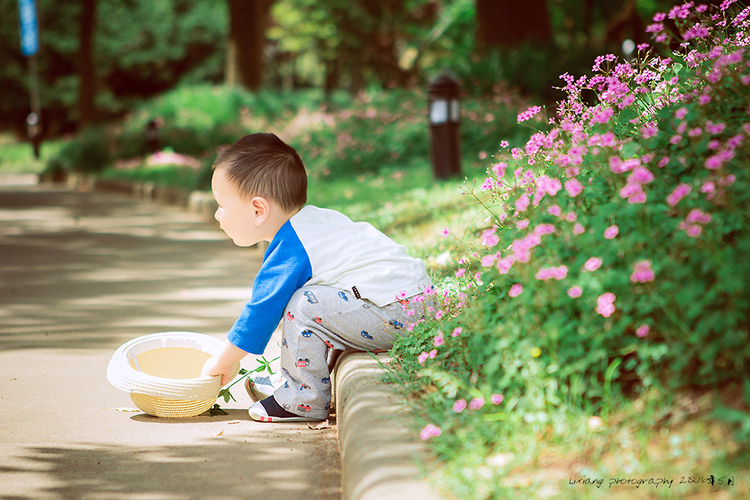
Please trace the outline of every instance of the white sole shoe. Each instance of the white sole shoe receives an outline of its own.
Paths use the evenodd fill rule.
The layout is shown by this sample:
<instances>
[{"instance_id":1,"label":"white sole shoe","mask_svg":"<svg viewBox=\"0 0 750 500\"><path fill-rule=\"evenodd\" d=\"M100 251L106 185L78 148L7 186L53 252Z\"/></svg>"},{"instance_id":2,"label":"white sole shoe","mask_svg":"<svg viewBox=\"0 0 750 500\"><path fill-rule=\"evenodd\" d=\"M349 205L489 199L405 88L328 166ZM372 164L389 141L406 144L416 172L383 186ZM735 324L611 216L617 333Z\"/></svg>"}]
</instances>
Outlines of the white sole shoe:
<instances>
[{"instance_id":1,"label":"white sole shoe","mask_svg":"<svg viewBox=\"0 0 750 500\"><path fill-rule=\"evenodd\" d=\"M318 419L290 414L292 416L270 416L260 401L256 402L249 408L248 413L253 420L261 422L319 422L326 419Z\"/></svg>"}]
</instances>

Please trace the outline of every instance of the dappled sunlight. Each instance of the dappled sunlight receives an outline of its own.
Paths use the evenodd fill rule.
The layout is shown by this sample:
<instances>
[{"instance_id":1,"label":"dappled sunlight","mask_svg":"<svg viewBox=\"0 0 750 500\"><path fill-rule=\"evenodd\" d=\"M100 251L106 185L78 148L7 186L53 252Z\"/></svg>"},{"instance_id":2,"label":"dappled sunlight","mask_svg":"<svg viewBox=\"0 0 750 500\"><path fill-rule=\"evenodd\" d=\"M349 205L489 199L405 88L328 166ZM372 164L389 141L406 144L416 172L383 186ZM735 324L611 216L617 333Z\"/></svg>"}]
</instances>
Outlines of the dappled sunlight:
<instances>
[{"instance_id":1,"label":"dappled sunlight","mask_svg":"<svg viewBox=\"0 0 750 500\"><path fill-rule=\"evenodd\" d=\"M190 330L217 335L228 331L244 303L250 298L253 279L263 253L256 249L242 249L234 246L217 226L203 217L175 208L135 202L119 195L96 193L69 193L32 186L25 191L3 192L0 198L0 280L6 285L0 291L0 350L60 346L75 343L76 347L115 344L125 338L165 330Z\"/></svg>"},{"instance_id":2,"label":"dappled sunlight","mask_svg":"<svg viewBox=\"0 0 750 500\"><path fill-rule=\"evenodd\" d=\"M244 499L248 498L285 499L291 496L311 497L310 486L315 487L314 499L339 499L337 469L321 471L307 465L320 460L319 449L292 444L277 436L278 429L271 433L259 433L257 427L243 426L245 433L228 437L218 436L191 444L177 443L143 448L123 445L74 445L18 447L12 450L17 466L0 468L3 479L3 491L11 494L15 491L28 492L28 480L33 479L35 498L105 498L109 499L142 498L175 500L199 498ZM299 431L286 433L299 438ZM232 481L222 479L232 475Z\"/></svg>"}]
</instances>

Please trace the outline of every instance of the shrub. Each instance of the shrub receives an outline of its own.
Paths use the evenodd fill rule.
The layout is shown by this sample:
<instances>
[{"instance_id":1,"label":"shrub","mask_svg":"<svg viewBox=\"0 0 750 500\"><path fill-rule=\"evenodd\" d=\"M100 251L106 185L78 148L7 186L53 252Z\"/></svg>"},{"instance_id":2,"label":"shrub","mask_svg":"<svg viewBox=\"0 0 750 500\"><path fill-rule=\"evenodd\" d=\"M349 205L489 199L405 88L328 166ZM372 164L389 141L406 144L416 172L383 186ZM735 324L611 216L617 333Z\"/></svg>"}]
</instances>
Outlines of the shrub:
<instances>
[{"instance_id":1,"label":"shrub","mask_svg":"<svg viewBox=\"0 0 750 500\"><path fill-rule=\"evenodd\" d=\"M106 130L100 128L90 127L82 131L75 139L65 143L49 161L47 167L50 172L59 171L98 172L105 168L112 159L110 151L110 137Z\"/></svg>"},{"instance_id":2,"label":"shrub","mask_svg":"<svg viewBox=\"0 0 750 500\"><path fill-rule=\"evenodd\" d=\"M447 280L443 319L422 330L419 336L401 339L396 349L405 377L420 397L425 420L442 431L433 442L443 458L470 441L488 447L523 425L559 436L565 429L557 409L583 408L606 415L622 395L663 385L670 389L692 384L713 384L745 378L750 368L750 289L745 281L750 274L749 200L750 196L750 107L750 38L747 34L749 8L742 9L729 0L716 9L690 3L656 15L650 29L658 42L678 47L662 57L646 44L639 46L638 59L630 63L611 55L597 57L592 78L564 75L566 99L560 102L549 130L534 133L523 148L504 148L481 188L469 185L467 191L486 208L486 221L466 242L454 279ZM536 106L518 116L520 122L543 114ZM668 17L679 31L670 33L661 21ZM597 96L592 105L581 96L584 90ZM464 411L465 402L475 400L474 411ZM515 425L490 426L486 423L502 420Z\"/></svg>"},{"instance_id":3,"label":"shrub","mask_svg":"<svg viewBox=\"0 0 750 500\"><path fill-rule=\"evenodd\" d=\"M405 168L430 157L430 138L426 97L423 91L373 90L362 93L344 108L330 110L320 122L290 139L314 176L357 176L364 173L376 173L385 168L401 167ZM486 158L488 145L495 144L503 137L520 137L522 132L513 119L517 112L518 95L499 85L492 97L467 97L462 102L462 117L459 130L462 156L466 164L475 163L479 157ZM489 106L495 107L494 112L488 111Z\"/></svg>"}]
</instances>

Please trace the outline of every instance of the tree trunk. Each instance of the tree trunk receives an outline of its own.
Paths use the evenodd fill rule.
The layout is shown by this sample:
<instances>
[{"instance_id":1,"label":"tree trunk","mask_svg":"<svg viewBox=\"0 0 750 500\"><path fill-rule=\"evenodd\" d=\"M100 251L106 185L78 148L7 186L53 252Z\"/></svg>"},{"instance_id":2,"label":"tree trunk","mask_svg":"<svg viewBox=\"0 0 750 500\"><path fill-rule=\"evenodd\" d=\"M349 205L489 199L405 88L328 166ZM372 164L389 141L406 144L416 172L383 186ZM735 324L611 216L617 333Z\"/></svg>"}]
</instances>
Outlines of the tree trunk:
<instances>
[{"instance_id":1,"label":"tree trunk","mask_svg":"<svg viewBox=\"0 0 750 500\"><path fill-rule=\"evenodd\" d=\"M96 87L95 82L95 74L93 56L93 38L95 30L97 0L82 0L82 13L81 11L78 63L79 85L78 108L79 117L78 122L79 129L95 121L96 117L95 98Z\"/></svg>"},{"instance_id":2,"label":"tree trunk","mask_svg":"<svg viewBox=\"0 0 750 500\"><path fill-rule=\"evenodd\" d=\"M265 33L268 22L268 17L273 0L228 0L230 18L229 23L230 29L227 53L227 62L225 80L228 85L240 85L250 90L258 90L263 83L264 69L264 51L266 40Z\"/></svg>"},{"instance_id":3,"label":"tree trunk","mask_svg":"<svg viewBox=\"0 0 750 500\"><path fill-rule=\"evenodd\" d=\"M476 0L477 32L477 44L480 49L500 46L505 47L517 46L526 42L545 44L551 40L551 28L546 0Z\"/></svg>"}]
</instances>

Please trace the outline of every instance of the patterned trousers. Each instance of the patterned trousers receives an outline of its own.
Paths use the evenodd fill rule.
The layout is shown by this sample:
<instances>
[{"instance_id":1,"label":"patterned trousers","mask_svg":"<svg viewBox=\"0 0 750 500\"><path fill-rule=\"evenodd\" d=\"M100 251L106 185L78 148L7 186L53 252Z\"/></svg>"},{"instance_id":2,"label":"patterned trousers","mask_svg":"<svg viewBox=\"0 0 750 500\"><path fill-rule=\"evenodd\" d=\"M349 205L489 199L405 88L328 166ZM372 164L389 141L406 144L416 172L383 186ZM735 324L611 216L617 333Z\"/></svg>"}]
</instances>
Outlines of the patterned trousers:
<instances>
[{"instance_id":1,"label":"patterned trousers","mask_svg":"<svg viewBox=\"0 0 750 500\"><path fill-rule=\"evenodd\" d=\"M400 301L380 307L365 299L357 299L353 293L325 286L303 286L295 292L287 306L282 322L281 370L287 381L285 385L275 391L274 397L283 408L294 414L324 419L329 415L331 399L331 376L328 365L328 353L330 349L346 351L351 350L364 351L387 350L392 346L396 335L407 334L406 325L415 322L424 315L423 311L411 317ZM416 301L421 306L413 308L418 311L424 308L424 302Z\"/></svg>"}]
</instances>

